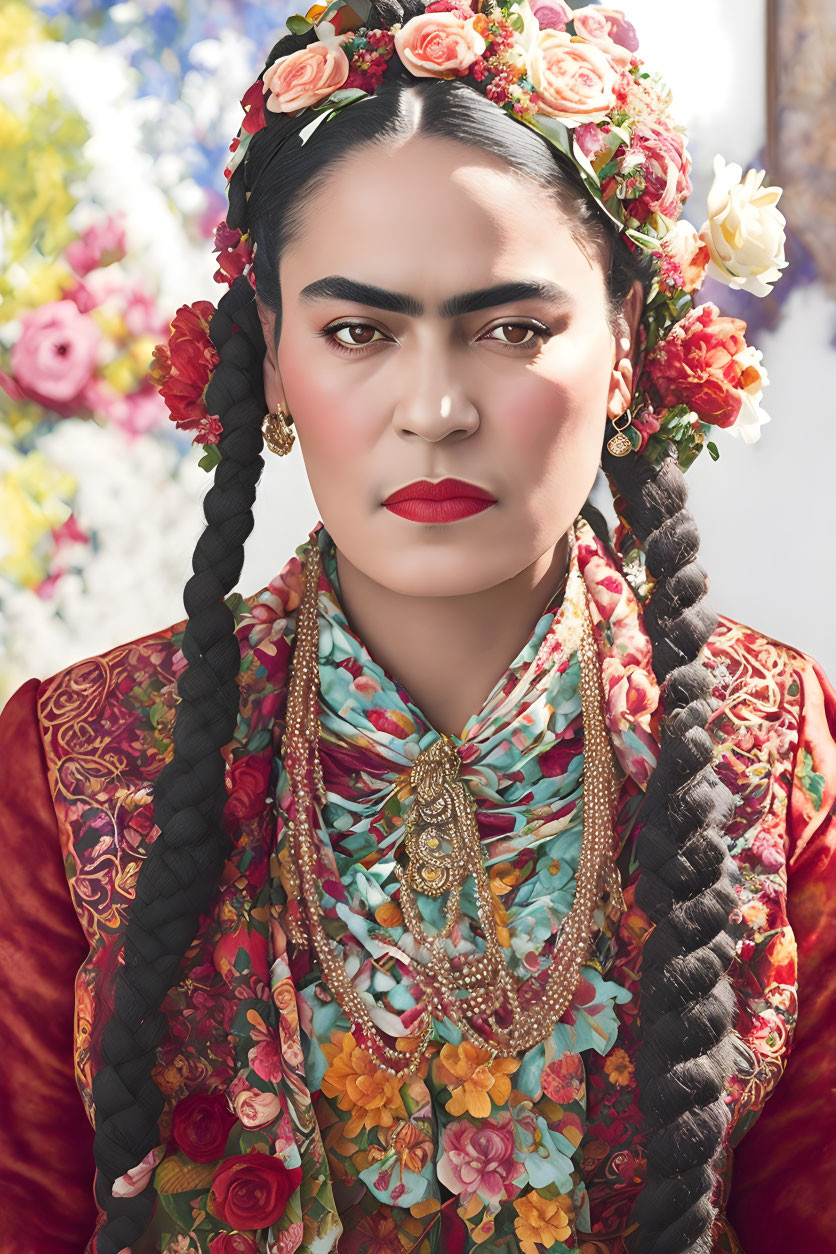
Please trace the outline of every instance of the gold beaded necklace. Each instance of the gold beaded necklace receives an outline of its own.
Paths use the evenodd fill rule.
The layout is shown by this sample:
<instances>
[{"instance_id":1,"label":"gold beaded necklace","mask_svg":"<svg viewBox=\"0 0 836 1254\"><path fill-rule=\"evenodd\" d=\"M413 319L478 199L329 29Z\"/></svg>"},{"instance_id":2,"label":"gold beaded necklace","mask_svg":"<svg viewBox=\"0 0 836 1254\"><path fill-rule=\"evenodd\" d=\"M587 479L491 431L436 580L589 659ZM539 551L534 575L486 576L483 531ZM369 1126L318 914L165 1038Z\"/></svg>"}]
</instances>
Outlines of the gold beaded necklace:
<instances>
[{"instance_id":1,"label":"gold beaded necklace","mask_svg":"<svg viewBox=\"0 0 836 1254\"><path fill-rule=\"evenodd\" d=\"M532 994L533 976L520 983L507 967L497 935L490 884L482 855L475 800L458 776L462 761L451 739L443 734L416 758L409 775L415 795L405 823L401 846L407 865L396 865L401 907L407 929L429 957L425 963L414 962L412 976L423 994L421 1028L408 1047L393 1049L382 1040L366 999L356 987L324 925L317 873L316 843L311 824L313 801L307 779L311 771L318 800L328 802L319 754L318 591L321 566L318 542L312 538L304 565L304 591L298 610L282 750L296 815L288 824L289 846L288 890L299 901L306 926L290 917L287 929L295 945L313 945L324 981L349 1019L352 1032L365 1042L381 1068L401 1076L417 1070L434 1032L434 1019L449 1018L467 1039L497 1056L515 1056L547 1038L572 1002L584 961L589 960L596 905L607 896L623 909L618 873L613 860L612 816L620 784L602 711L602 683L585 587L580 641L578 647L584 740L583 791L583 830L573 906L560 927L548 973ZM483 952L450 956L446 943L458 918L462 887L471 876L474 880L478 915L486 944ZM444 926L433 935L427 934L414 894L438 897L448 893Z\"/></svg>"}]
</instances>

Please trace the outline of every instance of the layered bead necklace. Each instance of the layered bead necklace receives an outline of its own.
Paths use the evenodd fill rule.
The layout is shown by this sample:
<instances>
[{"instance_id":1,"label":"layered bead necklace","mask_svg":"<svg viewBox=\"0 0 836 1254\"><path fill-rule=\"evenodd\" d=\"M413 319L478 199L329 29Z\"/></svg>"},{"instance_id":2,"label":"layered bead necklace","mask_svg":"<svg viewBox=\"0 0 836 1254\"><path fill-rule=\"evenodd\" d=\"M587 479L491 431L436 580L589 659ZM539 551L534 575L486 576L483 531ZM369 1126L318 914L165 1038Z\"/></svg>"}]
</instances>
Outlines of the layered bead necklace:
<instances>
[{"instance_id":1,"label":"layered bead necklace","mask_svg":"<svg viewBox=\"0 0 836 1254\"><path fill-rule=\"evenodd\" d=\"M282 750L296 816L288 822L289 849L288 890L299 902L304 923L295 915L287 921L292 942L314 948L324 982L349 1020L352 1032L367 1048L381 1068L400 1076L418 1069L434 1032L434 1020L449 1019L467 1039L495 1056L516 1056L549 1037L571 1003L584 961L590 961L597 905L608 897L623 906L613 852L613 814L620 785L602 712L603 695L598 654L585 588L578 654L583 725L583 830L573 903L555 938L552 961L543 976L518 980L507 966L497 934L490 883L482 855L475 800L459 776L461 759L451 739L443 734L419 755L409 773L414 796L404 827L396 873L404 922L427 961L413 961L412 977L422 994L420 1030L411 1040L395 1050L382 1039L366 998L358 991L335 944L326 931L317 871L317 845L312 825L313 803L309 778L322 805L328 803L320 759L318 591L322 562L317 542L310 541L304 564L304 591L298 610ZM485 947L482 952L450 955L447 944L460 914L462 888L472 876ZM447 896L444 927L431 934L426 931L415 895Z\"/></svg>"}]
</instances>

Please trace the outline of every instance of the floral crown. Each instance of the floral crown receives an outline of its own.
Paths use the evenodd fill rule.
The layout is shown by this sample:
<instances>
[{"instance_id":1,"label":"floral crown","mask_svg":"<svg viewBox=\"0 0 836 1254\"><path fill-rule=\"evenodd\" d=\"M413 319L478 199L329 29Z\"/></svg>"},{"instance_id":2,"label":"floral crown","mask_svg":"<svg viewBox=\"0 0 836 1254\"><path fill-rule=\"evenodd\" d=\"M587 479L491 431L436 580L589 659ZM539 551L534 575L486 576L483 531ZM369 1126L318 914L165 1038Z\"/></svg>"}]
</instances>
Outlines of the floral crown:
<instances>
[{"instance_id":1,"label":"floral crown","mask_svg":"<svg viewBox=\"0 0 836 1254\"><path fill-rule=\"evenodd\" d=\"M620 10L591 5L574 10L562 0L433 0L419 14L385 29L367 29L370 0L335 0L288 19L282 34L315 32L315 40L272 63L241 99L245 117L224 172L228 181L245 158L254 135L269 124L270 114L311 114L311 121L298 132L302 144L341 109L375 93L395 52L406 71L416 77L461 78L478 84L489 100L537 131L574 163L589 194L619 229L629 248L650 253L654 264L640 329L642 365L624 426L609 444L615 453L637 452L658 464L673 441L681 468L687 469L705 444L715 461L720 453L708 437L715 426L754 444L768 416L759 405L767 380L761 352L745 343L745 321L722 315L711 302L696 306L694 297L706 276L758 296L768 295L784 268L785 219L776 206L783 189L764 185L765 171L743 170L716 155L705 223L700 231L679 216L691 188L691 163L682 129L670 119L671 96L658 75L650 76L639 57L636 31ZM200 301L177 311L169 343L156 348L151 372L179 427L195 431L194 441L207 449L201 464L209 470L219 458L220 421L207 413L203 396L218 359L208 333L212 302ZM243 274L255 288L249 235L222 222L216 231L217 281L230 284Z\"/></svg>"}]
</instances>

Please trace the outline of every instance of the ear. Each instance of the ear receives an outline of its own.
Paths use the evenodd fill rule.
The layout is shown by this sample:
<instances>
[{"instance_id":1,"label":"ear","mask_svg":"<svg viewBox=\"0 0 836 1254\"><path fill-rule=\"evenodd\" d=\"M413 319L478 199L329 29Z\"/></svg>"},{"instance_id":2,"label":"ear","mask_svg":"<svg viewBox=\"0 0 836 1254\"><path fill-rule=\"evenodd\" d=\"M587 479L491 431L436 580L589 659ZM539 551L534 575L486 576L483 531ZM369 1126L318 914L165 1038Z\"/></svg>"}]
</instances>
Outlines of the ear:
<instances>
[{"instance_id":1,"label":"ear","mask_svg":"<svg viewBox=\"0 0 836 1254\"><path fill-rule=\"evenodd\" d=\"M284 397L274 344L275 314L256 299L256 306L266 346L263 369L263 380L266 404L269 412L275 412L281 407L286 413L287 407Z\"/></svg>"},{"instance_id":2,"label":"ear","mask_svg":"<svg viewBox=\"0 0 836 1254\"><path fill-rule=\"evenodd\" d=\"M638 336L644 299L644 292L641 282L635 280L625 302L622 315L619 319L615 340L614 360L610 383L607 412L611 419L620 416L629 408L640 369Z\"/></svg>"}]
</instances>

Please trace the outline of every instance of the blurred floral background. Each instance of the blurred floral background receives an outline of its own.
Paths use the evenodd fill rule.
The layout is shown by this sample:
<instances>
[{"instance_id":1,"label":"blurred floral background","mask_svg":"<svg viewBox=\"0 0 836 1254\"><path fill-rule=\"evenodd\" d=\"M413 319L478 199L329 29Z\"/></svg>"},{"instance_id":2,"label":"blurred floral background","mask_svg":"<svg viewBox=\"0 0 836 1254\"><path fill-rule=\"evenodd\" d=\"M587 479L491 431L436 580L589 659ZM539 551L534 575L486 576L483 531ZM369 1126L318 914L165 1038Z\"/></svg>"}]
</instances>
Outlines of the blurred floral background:
<instances>
[{"instance_id":1,"label":"blurred floral background","mask_svg":"<svg viewBox=\"0 0 836 1254\"><path fill-rule=\"evenodd\" d=\"M147 373L153 350L180 304L220 298L212 238L225 210L223 167L242 115L239 99L254 80L287 15L307 7L231 0L4 0L0 10L0 619L0 706L19 684L183 618L182 592L202 523L201 498L209 486L189 433L177 431ZM700 297L748 323L747 341L762 350L771 385L763 400L771 420L757 446L726 439L718 464L701 457L690 471L691 505L703 529L703 555L715 608L814 654L836 675L832 542L834 518L830 465L834 444L834 228L836 137L833 106L834 8L824 0L701 0L624 0L622 7L639 32L641 57L672 87L676 116L688 130L694 188L684 215L700 229L716 151L785 187L788 268L768 299L705 283ZM252 594L281 567L318 518L297 444L289 457L267 459L239 591ZM595 497L607 509L606 484Z\"/></svg>"}]
</instances>

